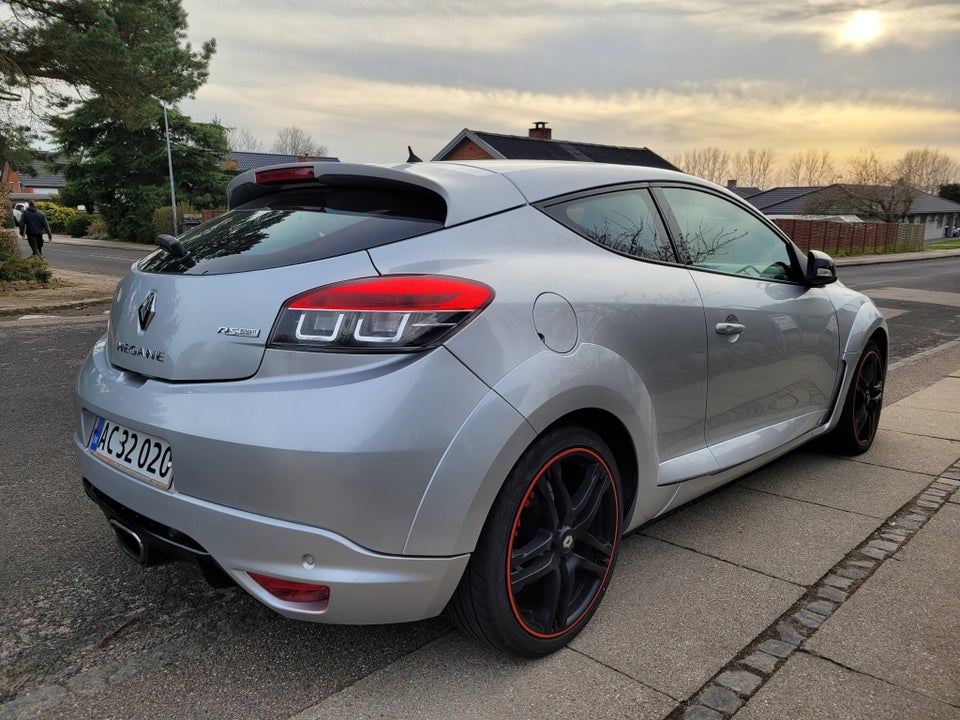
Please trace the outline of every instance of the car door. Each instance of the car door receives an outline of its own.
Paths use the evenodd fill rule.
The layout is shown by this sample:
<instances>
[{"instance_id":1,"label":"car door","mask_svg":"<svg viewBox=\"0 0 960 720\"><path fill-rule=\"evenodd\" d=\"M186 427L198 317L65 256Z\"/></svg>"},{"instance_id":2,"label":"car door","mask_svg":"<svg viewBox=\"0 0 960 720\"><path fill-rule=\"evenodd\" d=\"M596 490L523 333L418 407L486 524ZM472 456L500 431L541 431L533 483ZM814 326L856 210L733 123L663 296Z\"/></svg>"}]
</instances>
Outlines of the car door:
<instances>
[{"instance_id":1,"label":"car door","mask_svg":"<svg viewBox=\"0 0 960 720\"><path fill-rule=\"evenodd\" d=\"M648 189L642 186L616 190L593 191L549 203L543 209L552 217L611 253L608 262L596 266L589 282L594 298L584 305L603 322L584 323L584 340L611 349L627 360L641 378L650 397L660 470L657 483L665 486L695 472L711 472L716 468L704 443L703 424L707 363L705 331L699 293L686 268L680 263Z\"/></svg>"},{"instance_id":2,"label":"car door","mask_svg":"<svg viewBox=\"0 0 960 720\"><path fill-rule=\"evenodd\" d=\"M822 422L831 403L839 368L839 334L835 308L823 289L806 286L792 245L763 219L732 200L707 190L676 186L659 188L657 198L669 208L668 216L674 240L701 295L706 319L708 354L705 437L721 468L732 466L791 441Z\"/></svg>"}]
</instances>

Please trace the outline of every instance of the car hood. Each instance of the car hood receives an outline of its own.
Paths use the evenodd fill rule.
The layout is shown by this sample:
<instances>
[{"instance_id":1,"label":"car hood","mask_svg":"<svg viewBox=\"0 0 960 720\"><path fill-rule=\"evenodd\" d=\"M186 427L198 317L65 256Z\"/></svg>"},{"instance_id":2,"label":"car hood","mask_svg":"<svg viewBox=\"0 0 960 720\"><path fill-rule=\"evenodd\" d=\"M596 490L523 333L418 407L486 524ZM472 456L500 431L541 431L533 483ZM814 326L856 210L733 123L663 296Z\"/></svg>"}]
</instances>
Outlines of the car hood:
<instances>
[{"instance_id":1,"label":"car hood","mask_svg":"<svg viewBox=\"0 0 960 720\"><path fill-rule=\"evenodd\" d=\"M148 273L134 269L119 283L110 314L108 334L108 357L114 366L148 377L172 381L208 381L241 379L254 375L259 368L272 327L284 302L299 293L334 282L378 274L364 251L322 261L252 272L204 276Z\"/></svg>"}]
</instances>

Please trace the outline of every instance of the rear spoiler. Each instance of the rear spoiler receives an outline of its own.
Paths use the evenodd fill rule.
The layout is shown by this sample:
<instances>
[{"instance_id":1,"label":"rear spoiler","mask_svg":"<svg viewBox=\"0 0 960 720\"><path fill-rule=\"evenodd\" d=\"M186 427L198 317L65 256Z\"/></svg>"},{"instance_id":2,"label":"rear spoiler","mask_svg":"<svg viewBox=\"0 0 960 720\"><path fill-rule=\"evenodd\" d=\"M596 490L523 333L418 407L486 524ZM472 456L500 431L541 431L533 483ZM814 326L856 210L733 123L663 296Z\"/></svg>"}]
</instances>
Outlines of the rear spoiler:
<instances>
[{"instance_id":1,"label":"rear spoiler","mask_svg":"<svg viewBox=\"0 0 960 720\"><path fill-rule=\"evenodd\" d=\"M445 193L439 185L427 179L388 167L373 165L319 161L277 165L269 166L247 171L232 180L227 187L227 207L232 209L282 187L348 185L381 187L390 185L431 191L445 199Z\"/></svg>"},{"instance_id":2,"label":"rear spoiler","mask_svg":"<svg viewBox=\"0 0 960 720\"><path fill-rule=\"evenodd\" d=\"M317 161L274 165L247 171L233 179L227 188L229 210L284 187L360 186L431 192L442 199L447 209L445 226L449 227L526 205L526 199L512 182L492 168L488 170L446 162L426 162L397 165L383 165Z\"/></svg>"}]
</instances>

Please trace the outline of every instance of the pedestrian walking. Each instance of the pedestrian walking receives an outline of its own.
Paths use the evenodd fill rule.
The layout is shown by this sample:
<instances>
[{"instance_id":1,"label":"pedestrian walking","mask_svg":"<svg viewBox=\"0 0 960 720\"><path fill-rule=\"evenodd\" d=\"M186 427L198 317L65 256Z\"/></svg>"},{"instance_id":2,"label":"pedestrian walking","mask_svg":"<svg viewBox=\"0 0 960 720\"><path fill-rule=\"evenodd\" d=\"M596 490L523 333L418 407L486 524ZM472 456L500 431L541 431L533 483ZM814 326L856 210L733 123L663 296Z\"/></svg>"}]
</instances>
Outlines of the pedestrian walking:
<instances>
[{"instance_id":1,"label":"pedestrian walking","mask_svg":"<svg viewBox=\"0 0 960 720\"><path fill-rule=\"evenodd\" d=\"M32 256L42 256L43 238L44 232L52 243L52 233L47 219L44 213L35 207L35 203L31 200L21 216L19 224L19 230L21 237L25 236L32 252Z\"/></svg>"}]
</instances>

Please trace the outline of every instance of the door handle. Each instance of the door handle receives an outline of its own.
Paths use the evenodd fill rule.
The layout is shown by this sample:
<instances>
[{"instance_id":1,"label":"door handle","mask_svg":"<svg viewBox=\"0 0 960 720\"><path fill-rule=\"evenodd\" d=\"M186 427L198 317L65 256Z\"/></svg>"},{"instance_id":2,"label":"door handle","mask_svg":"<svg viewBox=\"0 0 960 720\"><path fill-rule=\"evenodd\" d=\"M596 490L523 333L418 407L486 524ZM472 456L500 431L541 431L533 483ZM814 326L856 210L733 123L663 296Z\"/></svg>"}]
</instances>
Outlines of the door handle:
<instances>
[{"instance_id":1,"label":"door handle","mask_svg":"<svg viewBox=\"0 0 960 720\"><path fill-rule=\"evenodd\" d=\"M715 329L718 334L727 336L738 335L746 331L746 326L740 323L726 322L716 324Z\"/></svg>"}]
</instances>

